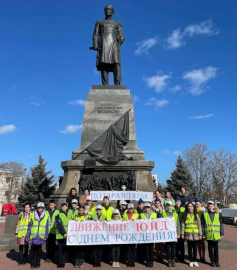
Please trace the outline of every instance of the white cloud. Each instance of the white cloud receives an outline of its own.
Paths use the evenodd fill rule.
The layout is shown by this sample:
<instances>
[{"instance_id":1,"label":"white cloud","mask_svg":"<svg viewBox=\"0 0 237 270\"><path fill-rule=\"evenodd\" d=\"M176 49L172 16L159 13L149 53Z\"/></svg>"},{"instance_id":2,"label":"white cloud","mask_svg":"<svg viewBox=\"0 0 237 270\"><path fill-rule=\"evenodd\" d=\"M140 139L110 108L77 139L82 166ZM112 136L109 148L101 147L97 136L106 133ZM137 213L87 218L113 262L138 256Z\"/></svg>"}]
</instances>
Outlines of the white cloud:
<instances>
[{"instance_id":1,"label":"white cloud","mask_svg":"<svg viewBox=\"0 0 237 270\"><path fill-rule=\"evenodd\" d=\"M59 132L67 134L70 133L75 133L79 131L82 127L82 125L81 125L75 124L77 125L69 125L63 130Z\"/></svg>"},{"instance_id":2,"label":"white cloud","mask_svg":"<svg viewBox=\"0 0 237 270\"><path fill-rule=\"evenodd\" d=\"M157 93L162 92L166 87L169 81L169 79L173 76L170 74L163 74L163 72L161 71L157 71L157 75L155 75L151 77L145 77L144 75L144 79L147 83L147 87L150 88L154 88Z\"/></svg>"},{"instance_id":3,"label":"white cloud","mask_svg":"<svg viewBox=\"0 0 237 270\"><path fill-rule=\"evenodd\" d=\"M214 116L214 114L210 113L211 114L201 115L189 117L189 119L206 119Z\"/></svg>"},{"instance_id":4,"label":"white cloud","mask_svg":"<svg viewBox=\"0 0 237 270\"><path fill-rule=\"evenodd\" d=\"M182 31L181 32L180 28L173 30L170 36L166 39L165 40L165 46L167 49L171 49L175 50L181 47L185 46L186 42L185 43L185 39L190 38L196 35L209 36L215 35L219 34L219 30L215 29L212 20L208 20L206 21L201 22L198 24L191 24L188 26Z\"/></svg>"},{"instance_id":5,"label":"white cloud","mask_svg":"<svg viewBox=\"0 0 237 270\"><path fill-rule=\"evenodd\" d=\"M174 93L175 93L181 90L182 89L180 85L176 85L176 86L170 88L169 90Z\"/></svg>"},{"instance_id":6,"label":"white cloud","mask_svg":"<svg viewBox=\"0 0 237 270\"><path fill-rule=\"evenodd\" d=\"M192 24L185 28L183 34L188 36L191 37L195 35L203 35L210 36L219 34L219 30L218 30L214 28L214 24L211 19L206 21L201 22L198 24Z\"/></svg>"},{"instance_id":7,"label":"white cloud","mask_svg":"<svg viewBox=\"0 0 237 270\"><path fill-rule=\"evenodd\" d=\"M199 95L203 93L206 89L205 85L208 81L217 77L217 74L218 68L217 68L210 66L203 69L198 69L189 71L184 73L182 78L188 81L190 85L190 89L189 92L194 95Z\"/></svg>"},{"instance_id":8,"label":"white cloud","mask_svg":"<svg viewBox=\"0 0 237 270\"><path fill-rule=\"evenodd\" d=\"M171 35L166 39L167 47L169 49L174 49L174 50L185 45L185 42L183 40L183 35L180 29L179 28L175 30L174 29Z\"/></svg>"},{"instance_id":9,"label":"white cloud","mask_svg":"<svg viewBox=\"0 0 237 270\"><path fill-rule=\"evenodd\" d=\"M165 149L163 153L166 155L167 155L171 152L167 149Z\"/></svg>"},{"instance_id":10,"label":"white cloud","mask_svg":"<svg viewBox=\"0 0 237 270\"><path fill-rule=\"evenodd\" d=\"M17 127L14 125L3 125L5 126L0 126L0 134L4 134L9 133L15 131Z\"/></svg>"},{"instance_id":11,"label":"white cloud","mask_svg":"<svg viewBox=\"0 0 237 270\"><path fill-rule=\"evenodd\" d=\"M140 96L134 95L133 97L133 101L134 103L138 102L140 98L138 97Z\"/></svg>"},{"instance_id":12,"label":"white cloud","mask_svg":"<svg viewBox=\"0 0 237 270\"><path fill-rule=\"evenodd\" d=\"M31 154L30 153L29 158L33 158L34 156L35 155Z\"/></svg>"},{"instance_id":13,"label":"white cloud","mask_svg":"<svg viewBox=\"0 0 237 270\"><path fill-rule=\"evenodd\" d=\"M158 42L158 38L156 37L152 37L154 38L151 38L144 40L141 41L136 44L139 47L135 50L134 54L138 56L143 55L149 55L149 49L150 49L155 46Z\"/></svg>"},{"instance_id":14,"label":"white cloud","mask_svg":"<svg viewBox=\"0 0 237 270\"><path fill-rule=\"evenodd\" d=\"M173 151L172 154L177 155L181 155L182 153L181 152L176 150L177 151Z\"/></svg>"},{"instance_id":15,"label":"white cloud","mask_svg":"<svg viewBox=\"0 0 237 270\"><path fill-rule=\"evenodd\" d=\"M36 106L40 106L40 103L39 102L31 101L30 104Z\"/></svg>"},{"instance_id":16,"label":"white cloud","mask_svg":"<svg viewBox=\"0 0 237 270\"><path fill-rule=\"evenodd\" d=\"M150 106L155 106L156 108L160 108L164 106L169 104L169 101L164 99L161 99L159 100L153 97L154 98L150 98L145 104L145 105Z\"/></svg>"},{"instance_id":17,"label":"white cloud","mask_svg":"<svg viewBox=\"0 0 237 270\"><path fill-rule=\"evenodd\" d=\"M68 103L72 105L76 105L83 106L85 105L85 100L79 99L80 100L69 101Z\"/></svg>"}]
</instances>

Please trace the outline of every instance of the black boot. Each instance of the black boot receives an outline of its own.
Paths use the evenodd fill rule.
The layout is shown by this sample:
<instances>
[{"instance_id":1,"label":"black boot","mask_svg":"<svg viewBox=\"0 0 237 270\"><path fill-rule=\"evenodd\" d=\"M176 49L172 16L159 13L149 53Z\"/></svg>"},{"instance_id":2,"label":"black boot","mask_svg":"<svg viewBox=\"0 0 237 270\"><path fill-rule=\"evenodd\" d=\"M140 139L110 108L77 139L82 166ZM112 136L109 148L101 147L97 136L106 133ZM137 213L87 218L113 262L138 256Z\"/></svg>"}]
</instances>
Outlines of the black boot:
<instances>
[{"instance_id":1,"label":"black boot","mask_svg":"<svg viewBox=\"0 0 237 270\"><path fill-rule=\"evenodd\" d=\"M32 260L31 265L31 269L37 268L36 267L36 260L34 260L36 259Z\"/></svg>"},{"instance_id":2,"label":"black boot","mask_svg":"<svg viewBox=\"0 0 237 270\"><path fill-rule=\"evenodd\" d=\"M214 261L211 262L211 267L216 267L216 265Z\"/></svg>"},{"instance_id":3,"label":"black boot","mask_svg":"<svg viewBox=\"0 0 237 270\"><path fill-rule=\"evenodd\" d=\"M219 261L216 261L215 263L216 267L218 267L219 269L220 265Z\"/></svg>"},{"instance_id":4,"label":"black boot","mask_svg":"<svg viewBox=\"0 0 237 270\"><path fill-rule=\"evenodd\" d=\"M131 261L128 261L127 263L127 267L131 267Z\"/></svg>"},{"instance_id":5,"label":"black boot","mask_svg":"<svg viewBox=\"0 0 237 270\"><path fill-rule=\"evenodd\" d=\"M40 268L40 259L38 257L36 260L36 268Z\"/></svg>"},{"instance_id":6,"label":"black boot","mask_svg":"<svg viewBox=\"0 0 237 270\"><path fill-rule=\"evenodd\" d=\"M23 265L26 265L27 260L27 256L23 258Z\"/></svg>"},{"instance_id":7,"label":"black boot","mask_svg":"<svg viewBox=\"0 0 237 270\"><path fill-rule=\"evenodd\" d=\"M84 260L80 259L79 262L79 268L82 268Z\"/></svg>"},{"instance_id":8,"label":"black boot","mask_svg":"<svg viewBox=\"0 0 237 270\"><path fill-rule=\"evenodd\" d=\"M135 262L132 262L131 265L131 267L135 267Z\"/></svg>"},{"instance_id":9,"label":"black boot","mask_svg":"<svg viewBox=\"0 0 237 270\"><path fill-rule=\"evenodd\" d=\"M18 265L23 265L23 257L20 257L20 262L19 260Z\"/></svg>"},{"instance_id":10,"label":"black boot","mask_svg":"<svg viewBox=\"0 0 237 270\"><path fill-rule=\"evenodd\" d=\"M79 259L75 259L74 268L79 268Z\"/></svg>"}]
</instances>

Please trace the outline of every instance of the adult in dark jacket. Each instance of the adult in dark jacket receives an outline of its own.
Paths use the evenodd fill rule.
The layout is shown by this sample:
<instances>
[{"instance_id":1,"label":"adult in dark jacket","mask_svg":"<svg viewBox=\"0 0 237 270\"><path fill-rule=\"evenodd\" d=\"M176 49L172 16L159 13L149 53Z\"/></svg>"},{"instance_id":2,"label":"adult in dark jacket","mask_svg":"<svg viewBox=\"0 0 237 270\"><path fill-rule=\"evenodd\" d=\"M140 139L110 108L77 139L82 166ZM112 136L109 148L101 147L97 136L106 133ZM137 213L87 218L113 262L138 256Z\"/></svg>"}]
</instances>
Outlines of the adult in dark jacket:
<instances>
[{"instance_id":1,"label":"adult in dark jacket","mask_svg":"<svg viewBox=\"0 0 237 270\"><path fill-rule=\"evenodd\" d=\"M181 207L185 207L187 202L192 202L191 198L189 194L189 191L185 189L187 188L183 187L181 188L180 197L179 195L181 202Z\"/></svg>"},{"instance_id":2,"label":"adult in dark jacket","mask_svg":"<svg viewBox=\"0 0 237 270\"><path fill-rule=\"evenodd\" d=\"M76 199L79 203L79 195L78 197L76 188L71 188L71 189L66 200L67 204L68 204L68 208L71 208L72 206L71 202L72 202L73 199Z\"/></svg>"}]
</instances>

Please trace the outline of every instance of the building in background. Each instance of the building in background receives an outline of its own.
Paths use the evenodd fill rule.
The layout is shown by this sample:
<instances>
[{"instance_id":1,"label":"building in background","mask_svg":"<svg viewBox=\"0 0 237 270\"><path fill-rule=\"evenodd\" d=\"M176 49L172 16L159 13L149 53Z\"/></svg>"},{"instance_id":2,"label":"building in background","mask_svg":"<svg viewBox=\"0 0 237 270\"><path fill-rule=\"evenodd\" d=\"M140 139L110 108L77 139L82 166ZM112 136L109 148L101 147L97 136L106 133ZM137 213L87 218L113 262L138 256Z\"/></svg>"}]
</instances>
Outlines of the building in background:
<instances>
[{"instance_id":1,"label":"building in background","mask_svg":"<svg viewBox=\"0 0 237 270\"><path fill-rule=\"evenodd\" d=\"M156 187L158 187L158 175L154 174L153 173L152 178L153 182Z\"/></svg>"},{"instance_id":2,"label":"building in background","mask_svg":"<svg viewBox=\"0 0 237 270\"><path fill-rule=\"evenodd\" d=\"M1 171L0 169L0 212L3 204L8 203L16 203L19 193L20 193L23 182L23 177L18 177L14 176L11 172L7 171Z\"/></svg>"}]
</instances>

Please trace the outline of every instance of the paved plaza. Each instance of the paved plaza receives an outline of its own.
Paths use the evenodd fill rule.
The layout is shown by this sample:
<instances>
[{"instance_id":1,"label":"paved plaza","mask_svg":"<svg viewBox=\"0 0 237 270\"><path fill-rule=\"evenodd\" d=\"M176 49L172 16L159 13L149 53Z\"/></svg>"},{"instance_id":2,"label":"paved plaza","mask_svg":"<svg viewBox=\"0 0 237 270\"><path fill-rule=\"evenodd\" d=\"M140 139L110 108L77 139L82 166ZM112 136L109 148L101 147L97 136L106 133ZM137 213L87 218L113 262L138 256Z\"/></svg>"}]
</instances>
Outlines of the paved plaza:
<instances>
[{"instance_id":1,"label":"paved plaza","mask_svg":"<svg viewBox=\"0 0 237 270\"><path fill-rule=\"evenodd\" d=\"M225 238L221 241L220 246L220 259L221 269L230 270L237 270L237 227L230 225L224 225L225 233ZM19 256L17 252L13 251L7 252L0 252L0 270L6 270L19 269L30 269L30 264L23 266L18 266L17 263ZM46 270L53 269L57 268L55 264L48 264L44 263L44 260L41 260L41 269ZM154 265L154 269L168 269L167 264L162 264L155 262ZM176 270L186 269L190 269L188 264L184 264L177 263ZM204 264L200 263L200 269L212 269L209 264ZM93 265L84 262L83 269L93 269ZM109 264L102 263L102 269L107 270L112 268ZM136 263L136 269L146 269L146 266L138 263ZM0 223L0 236L4 231L4 223ZM65 269L74 269L71 263L67 263ZM120 263L120 269L127 269L126 265ZM208 254L206 252L206 259L208 263L209 261ZM188 258L186 255L186 262L188 263ZM45 253L43 253L43 258L45 258Z\"/></svg>"}]
</instances>

